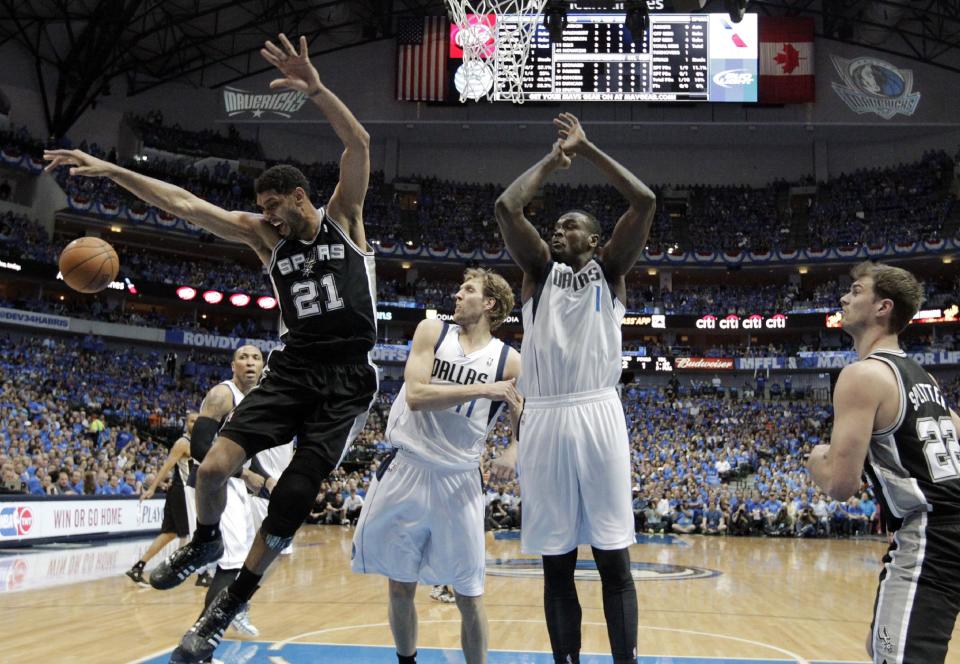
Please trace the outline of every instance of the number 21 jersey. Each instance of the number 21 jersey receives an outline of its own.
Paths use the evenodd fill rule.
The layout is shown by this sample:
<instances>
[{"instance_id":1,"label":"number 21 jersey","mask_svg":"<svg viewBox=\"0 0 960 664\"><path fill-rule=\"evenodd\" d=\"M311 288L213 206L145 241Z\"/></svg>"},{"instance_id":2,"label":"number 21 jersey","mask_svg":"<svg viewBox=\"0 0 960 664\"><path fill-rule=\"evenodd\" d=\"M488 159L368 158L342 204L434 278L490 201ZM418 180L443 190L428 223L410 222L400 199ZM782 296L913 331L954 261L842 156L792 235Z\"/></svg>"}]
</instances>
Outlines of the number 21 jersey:
<instances>
[{"instance_id":1,"label":"number 21 jersey","mask_svg":"<svg viewBox=\"0 0 960 664\"><path fill-rule=\"evenodd\" d=\"M341 227L326 214L325 208L319 208L320 223L317 235L311 241L291 237L281 238L273 250L269 271L280 309L280 340L285 344L285 350L311 356L323 355L329 360L332 354L342 355L344 359L369 353L376 341L375 276L374 251L359 248Z\"/></svg>"}]
</instances>

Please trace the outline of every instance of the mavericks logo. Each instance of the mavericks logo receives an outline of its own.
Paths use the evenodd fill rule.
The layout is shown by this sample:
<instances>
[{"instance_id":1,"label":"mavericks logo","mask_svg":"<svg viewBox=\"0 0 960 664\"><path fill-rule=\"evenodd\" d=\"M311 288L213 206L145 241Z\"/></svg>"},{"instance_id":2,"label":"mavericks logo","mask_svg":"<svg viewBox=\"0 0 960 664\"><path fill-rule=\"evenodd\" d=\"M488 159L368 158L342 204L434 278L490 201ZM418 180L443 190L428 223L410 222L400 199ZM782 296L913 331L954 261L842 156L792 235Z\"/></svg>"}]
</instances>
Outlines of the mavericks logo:
<instances>
[{"instance_id":1,"label":"mavericks logo","mask_svg":"<svg viewBox=\"0 0 960 664\"><path fill-rule=\"evenodd\" d=\"M266 111L287 119L303 107L307 98L302 92L290 91L266 94L257 94L242 90L228 87L224 91L223 96L224 108L229 118L248 113L254 118L261 118Z\"/></svg>"},{"instance_id":2,"label":"mavericks logo","mask_svg":"<svg viewBox=\"0 0 960 664\"><path fill-rule=\"evenodd\" d=\"M674 565L639 562L632 562L631 569L635 581L651 581L696 579L712 577L721 574L717 571L683 565ZM486 563L487 573L493 576L528 577L543 577L542 559L525 558L515 559L488 559ZM575 579L583 581L599 581L600 577L594 560L577 560Z\"/></svg>"},{"instance_id":3,"label":"mavericks logo","mask_svg":"<svg viewBox=\"0 0 960 664\"><path fill-rule=\"evenodd\" d=\"M831 55L832 62L844 83L831 82L832 88L851 110L859 114L874 113L885 119L890 119L898 113L910 116L915 112L921 97L920 92L913 92L913 70L902 70L885 61L870 57L862 57L851 60Z\"/></svg>"}]
</instances>

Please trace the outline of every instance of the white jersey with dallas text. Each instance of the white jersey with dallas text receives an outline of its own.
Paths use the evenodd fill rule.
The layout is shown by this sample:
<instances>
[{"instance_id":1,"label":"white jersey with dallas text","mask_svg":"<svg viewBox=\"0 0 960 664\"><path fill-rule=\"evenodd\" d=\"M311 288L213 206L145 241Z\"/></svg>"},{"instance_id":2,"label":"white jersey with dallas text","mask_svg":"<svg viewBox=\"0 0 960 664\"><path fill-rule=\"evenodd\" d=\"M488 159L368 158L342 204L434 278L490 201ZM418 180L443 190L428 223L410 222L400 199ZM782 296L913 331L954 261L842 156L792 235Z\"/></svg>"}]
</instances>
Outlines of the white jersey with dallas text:
<instances>
[{"instance_id":1,"label":"white jersey with dallas text","mask_svg":"<svg viewBox=\"0 0 960 664\"><path fill-rule=\"evenodd\" d=\"M468 469L478 467L487 435L504 403L478 399L441 410L411 410L406 399L406 386L402 386L391 408L385 436L388 443L430 464L443 467ZM445 322L435 348L430 383L441 385L492 383L502 379L510 347L493 337L486 346L466 355L459 342L460 326Z\"/></svg>"},{"instance_id":2,"label":"white jersey with dallas text","mask_svg":"<svg viewBox=\"0 0 960 664\"><path fill-rule=\"evenodd\" d=\"M621 324L626 310L624 304L616 299L598 260L592 259L577 273L567 264L552 262L545 279L536 292L522 307L523 335L519 388L524 397L552 397L616 387L622 371L622 341Z\"/></svg>"}]
</instances>

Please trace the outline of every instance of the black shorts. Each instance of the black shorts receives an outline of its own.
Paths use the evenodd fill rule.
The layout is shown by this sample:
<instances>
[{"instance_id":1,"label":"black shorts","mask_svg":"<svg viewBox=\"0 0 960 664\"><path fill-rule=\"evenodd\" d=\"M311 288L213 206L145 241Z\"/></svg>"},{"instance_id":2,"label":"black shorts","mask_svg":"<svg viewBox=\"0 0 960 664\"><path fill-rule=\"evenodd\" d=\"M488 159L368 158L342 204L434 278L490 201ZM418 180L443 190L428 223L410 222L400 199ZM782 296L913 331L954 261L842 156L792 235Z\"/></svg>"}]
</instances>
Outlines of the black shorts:
<instances>
[{"instance_id":1,"label":"black shorts","mask_svg":"<svg viewBox=\"0 0 960 664\"><path fill-rule=\"evenodd\" d=\"M279 349L271 352L259 384L245 396L241 403L233 410L220 430L220 434L242 446L249 458L263 450L288 443L296 436L298 450L309 451L334 467L338 465L349 446L365 424L368 412L376 394L378 380L375 366L364 357L342 358L343 363L324 363L304 358Z\"/></svg>"},{"instance_id":2,"label":"black shorts","mask_svg":"<svg viewBox=\"0 0 960 664\"><path fill-rule=\"evenodd\" d=\"M902 664L941 664L946 660L947 648L960 608L960 515L939 520L936 515L909 515L894 536L894 540L885 556L875 603L871 637L874 661Z\"/></svg>"},{"instance_id":3,"label":"black shorts","mask_svg":"<svg viewBox=\"0 0 960 664\"><path fill-rule=\"evenodd\" d=\"M176 482L170 486L165 498L163 520L161 526L161 533L174 533L179 537L185 537L189 535L189 526L185 494L182 483Z\"/></svg>"}]
</instances>

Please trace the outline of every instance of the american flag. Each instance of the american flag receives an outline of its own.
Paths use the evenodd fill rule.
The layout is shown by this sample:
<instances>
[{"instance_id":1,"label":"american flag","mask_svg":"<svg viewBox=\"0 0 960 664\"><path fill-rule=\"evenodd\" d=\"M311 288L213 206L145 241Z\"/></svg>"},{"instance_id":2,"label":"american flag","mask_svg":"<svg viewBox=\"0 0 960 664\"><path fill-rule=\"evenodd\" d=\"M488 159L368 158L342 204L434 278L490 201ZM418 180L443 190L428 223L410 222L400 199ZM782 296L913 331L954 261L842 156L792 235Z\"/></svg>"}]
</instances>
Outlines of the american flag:
<instances>
[{"instance_id":1,"label":"american flag","mask_svg":"<svg viewBox=\"0 0 960 664\"><path fill-rule=\"evenodd\" d=\"M398 24L397 37L398 44L397 55L397 99L411 101L441 101L445 99L447 88L447 54L449 34L449 22L447 17L434 17L402 18Z\"/></svg>"}]
</instances>

